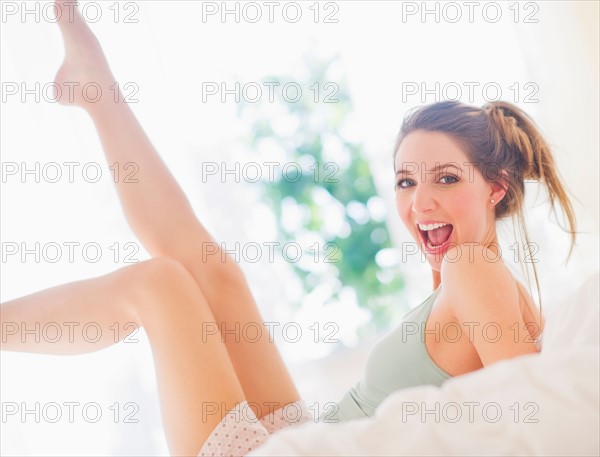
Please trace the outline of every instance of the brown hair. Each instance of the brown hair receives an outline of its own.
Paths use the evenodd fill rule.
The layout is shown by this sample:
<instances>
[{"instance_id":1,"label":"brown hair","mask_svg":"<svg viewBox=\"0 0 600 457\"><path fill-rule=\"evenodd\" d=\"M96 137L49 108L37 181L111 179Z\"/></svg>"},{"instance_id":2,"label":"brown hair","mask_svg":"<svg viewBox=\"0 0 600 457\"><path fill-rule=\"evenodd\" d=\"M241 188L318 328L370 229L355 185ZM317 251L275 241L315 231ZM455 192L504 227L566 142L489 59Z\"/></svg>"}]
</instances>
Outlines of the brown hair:
<instances>
[{"instance_id":1,"label":"brown hair","mask_svg":"<svg viewBox=\"0 0 600 457\"><path fill-rule=\"evenodd\" d=\"M556 216L555 203L557 199L568 220L569 229L562 229L571 233L571 244L567 260L570 258L575 242L576 234L576 224L574 212L559 174L550 148L533 121L525 112L511 103L500 101L487 103L481 108L467 105L457 101L443 101L410 110L405 118L397 138L394 150L394 159L402 141L409 133L419 130L441 132L448 134L461 145L471 164L480 171L485 180L491 184L499 184L505 189L506 194L495 207L496 220L512 216L514 231L516 218L525 240L525 248L531 253L524 215L525 180L536 180L542 182L547 190L552 210ZM541 308L541 299L537 271L533 262L532 264Z\"/></svg>"}]
</instances>

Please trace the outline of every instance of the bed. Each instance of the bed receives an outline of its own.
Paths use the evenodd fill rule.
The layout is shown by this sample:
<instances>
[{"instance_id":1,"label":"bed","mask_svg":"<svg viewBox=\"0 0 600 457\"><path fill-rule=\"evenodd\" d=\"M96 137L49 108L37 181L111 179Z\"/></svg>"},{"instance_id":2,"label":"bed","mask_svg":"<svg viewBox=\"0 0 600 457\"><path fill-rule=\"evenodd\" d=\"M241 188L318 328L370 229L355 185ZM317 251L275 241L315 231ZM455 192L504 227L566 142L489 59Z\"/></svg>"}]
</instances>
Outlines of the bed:
<instances>
[{"instance_id":1,"label":"bed","mask_svg":"<svg viewBox=\"0 0 600 457\"><path fill-rule=\"evenodd\" d=\"M439 387L423 386L396 391L381 404L373 417L335 424L309 422L277 432L262 446L253 451L249 456L276 456L289 455L302 456L329 455L359 456L476 455L515 455L600 456L600 383L599 294L600 272L586 279L567 299L545 313L546 325L541 338L541 352L498 362L471 373L450 379Z\"/></svg>"}]
</instances>

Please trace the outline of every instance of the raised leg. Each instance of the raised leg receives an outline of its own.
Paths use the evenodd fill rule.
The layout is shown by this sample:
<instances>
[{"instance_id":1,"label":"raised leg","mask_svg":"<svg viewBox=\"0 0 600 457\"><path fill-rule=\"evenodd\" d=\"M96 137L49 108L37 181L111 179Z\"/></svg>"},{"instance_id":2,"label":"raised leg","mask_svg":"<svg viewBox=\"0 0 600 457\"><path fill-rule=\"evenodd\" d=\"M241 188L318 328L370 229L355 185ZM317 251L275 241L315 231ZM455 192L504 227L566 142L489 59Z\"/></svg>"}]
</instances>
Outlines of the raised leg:
<instances>
[{"instance_id":1,"label":"raised leg","mask_svg":"<svg viewBox=\"0 0 600 457\"><path fill-rule=\"evenodd\" d=\"M80 81L81 86L89 82L100 84L105 94L111 94L96 103L87 103L83 97L76 97L74 103L86 109L93 119L102 143L108 164L134 162L139 166L136 183L118 182L116 186L129 225L151 255L173 258L186 268L200 287L209 304L218 325L228 329L243 328L247 325L258 326L263 334L259 340L246 341L239 335L229 335L226 339L226 348L250 405L264 405L260 408L253 408L260 418L274 405L283 406L299 399L299 394L276 347L269 339L269 334L239 266L228 255L222 256L220 250L209 256L205 256L208 247L213 248L216 242L193 213L187 199L164 164L129 107L119 96L119 103L114 103L112 87L115 81L98 41L78 13L71 23L64 14L59 24L65 40L66 55L64 63L57 75L57 83Z\"/></svg>"},{"instance_id":2,"label":"raised leg","mask_svg":"<svg viewBox=\"0 0 600 457\"><path fill-rule=\"evenodd\" d=\"M104 276L55 287L2 304L0 308L1 349L63 354L89 352L115 343L110 327L115 322L131 322L144 327L150 341L156 370L164 428L171 454L195 456L208 436L226 413L244 399L244 394L219 333L204 331L215 320L205 298L197 284L186 269L177 262L166 258L157 258L124 268ZM38 324L41 328L51 322L81 324L96 322L107 336L95 345L78 338L72 343L66 338L54 343L43 338L37 344L31 335L22 344L20 332L14 333L11 324L25 324L30 331Z\"/></svg>"}]
</instances>

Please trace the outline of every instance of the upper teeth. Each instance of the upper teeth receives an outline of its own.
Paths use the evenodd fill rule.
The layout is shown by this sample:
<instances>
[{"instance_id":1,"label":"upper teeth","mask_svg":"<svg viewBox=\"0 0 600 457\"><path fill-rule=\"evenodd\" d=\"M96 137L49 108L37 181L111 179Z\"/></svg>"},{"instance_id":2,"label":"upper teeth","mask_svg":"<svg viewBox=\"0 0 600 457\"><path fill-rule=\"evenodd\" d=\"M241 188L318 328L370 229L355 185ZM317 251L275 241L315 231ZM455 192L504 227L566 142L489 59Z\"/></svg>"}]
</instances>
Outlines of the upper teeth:
<instances>
[{"instance_id":1,"label":"upper teeth","mask_svg":"<svg viewBox=\"0 0 600 457\"><path fill-rule=\"evenodd\" d=\"M447 223L435 223L433 224L424 225L422 224L418 224L419 228L424 231L428 231L442 227L446 225L450 225Z\"/></svg>"}]
</instances>

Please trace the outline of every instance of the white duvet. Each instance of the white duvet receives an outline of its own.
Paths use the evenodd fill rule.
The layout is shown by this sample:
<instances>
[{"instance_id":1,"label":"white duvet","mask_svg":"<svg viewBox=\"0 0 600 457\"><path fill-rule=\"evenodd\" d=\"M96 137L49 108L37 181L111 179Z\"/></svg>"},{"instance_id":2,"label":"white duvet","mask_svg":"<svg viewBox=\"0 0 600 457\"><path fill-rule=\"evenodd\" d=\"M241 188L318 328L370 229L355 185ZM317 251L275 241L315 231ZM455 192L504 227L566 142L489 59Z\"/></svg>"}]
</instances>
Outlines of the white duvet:
<instances>
[{"instance_id":1,"label":"white duvet","mask_svg":"<svg viewBox=\"0 0 600 457\"><path fill-rule=\"evenodd\" d=\"M536 455L577 456L600 455L600 387L599 290L600 274L596 273L585 281L572 295L547 313L541 353L523 356L495 363L481 370L450 379L440 387L426 386L400 390L389 396L380 406L373 417L338 424L308 423L283 430L271 436L265 444L252 452L249 456L275 456L288 455L307 456L342 455L346 456L407 455Z\"/></svg>"}]
</instances>

